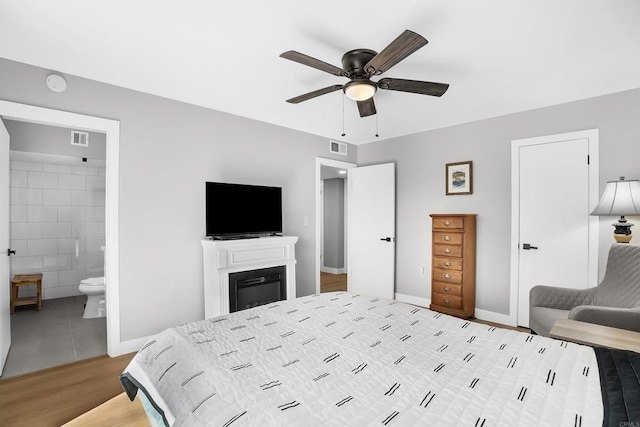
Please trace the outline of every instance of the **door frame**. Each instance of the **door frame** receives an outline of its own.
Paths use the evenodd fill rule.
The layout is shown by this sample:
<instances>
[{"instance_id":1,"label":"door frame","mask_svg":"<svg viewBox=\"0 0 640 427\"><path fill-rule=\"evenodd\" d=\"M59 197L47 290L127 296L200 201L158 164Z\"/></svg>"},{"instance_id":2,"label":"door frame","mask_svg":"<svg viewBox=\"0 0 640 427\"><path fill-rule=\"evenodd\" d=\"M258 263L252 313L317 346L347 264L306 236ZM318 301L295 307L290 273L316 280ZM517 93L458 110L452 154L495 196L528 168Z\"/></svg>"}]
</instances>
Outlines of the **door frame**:
<instances>
[{"instance_id":1,"label":"door frame","mask_svg":"<svg viewBox=\"0 0 640 427\"><path fill-rule=\"evenodd\" d=\"M321 255L322 251L323 227L321 219L323 218L322 182L321 177L321 167L325 166L346 169L356 168L358 164L342 161L319 157L316 157L316 183L315 187L316 193L315 203L316 209L316 234L315 267L314 273L316 277L316 294L320 294L320 273L322 265ZM346 262L345 264L345 270L347 267ZM346 238L346 229L345 231L345 240ZM345 249L345 257L346 255L346 247ZM346 204L345 206L345 213L346 211Z\"/></svg>"},{"instance_id":2,"label":"door frame","mask_svg":"<svg viewBox=\"0 0 640 427\"><path fill-rule=\"evenodd\" d=\"M516 326L518 317L519 267L519 247L520 225L519 221L520 215L519 205L520 195L520 183L519 176L520 172L519 161L520 148L526 146L547 144L570 140L583 139L588 139L589 163L589 211L593 210L599 201L599 128L580 131L515 140L511 140L511 259L510 300L509 321L512 326ZM589 243L588 278L588 288L598 285L598 266L599 218L595 216L589 216Z\"/></svg>"},{"instance_id":3,"label":"door frame","mask_svg":"<svg viewBox=\"0 0 640 427\"><path fill-rule=\"evenodd\" d=\"M0 116L7 119L18 121L104 133L106 134L105 207L105 275L108 279L105 294L107 317L106 321L107 329L107 352L109 356L114 357L129 351L122 346L120 329L119 290L119 183L119 161L120 125L119 121L23 104L0 100Z\"/></svg>"}]
</instances>

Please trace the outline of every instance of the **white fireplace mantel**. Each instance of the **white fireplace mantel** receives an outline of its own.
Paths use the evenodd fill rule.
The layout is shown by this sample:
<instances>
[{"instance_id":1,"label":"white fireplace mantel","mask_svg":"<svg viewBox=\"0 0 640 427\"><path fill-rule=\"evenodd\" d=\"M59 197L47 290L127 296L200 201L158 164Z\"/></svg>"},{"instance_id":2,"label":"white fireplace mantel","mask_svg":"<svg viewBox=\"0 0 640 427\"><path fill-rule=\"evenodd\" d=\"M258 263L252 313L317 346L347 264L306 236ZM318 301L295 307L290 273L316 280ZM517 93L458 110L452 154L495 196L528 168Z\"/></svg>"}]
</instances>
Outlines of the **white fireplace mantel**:
<instances>
[{"instance_id":1,"label":"white fireplace mantel","mask_svg":"<svg viewBox=\"0 0 640 427\"><path fill-rule=\"evenodd\" d=\"M298 236L272 236L250 239L228 240L202 240L204 273L204 296L205 318L210 318L229 313L229 273L279 266L286 266L286 287L287 299L294 299L296 295L295 270L296 261L295 256L295 244L298 240Z\"/></svg>"}]
</instances>

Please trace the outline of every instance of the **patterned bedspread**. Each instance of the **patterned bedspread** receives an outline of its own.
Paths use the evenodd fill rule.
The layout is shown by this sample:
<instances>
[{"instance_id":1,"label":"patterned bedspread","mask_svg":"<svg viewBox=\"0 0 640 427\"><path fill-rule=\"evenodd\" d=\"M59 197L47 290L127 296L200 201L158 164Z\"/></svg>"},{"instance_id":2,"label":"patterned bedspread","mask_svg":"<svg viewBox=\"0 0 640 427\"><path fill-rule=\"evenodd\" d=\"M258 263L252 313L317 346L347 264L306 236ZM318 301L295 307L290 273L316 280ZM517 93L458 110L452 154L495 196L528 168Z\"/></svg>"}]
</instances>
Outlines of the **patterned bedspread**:
<instances>
[{"instance_id":1,"label":"patterned bedspread","mask_svg":"<svg viewBox=\"0 0 640 427\"><path fill-rule=\"evenodd\" d=\"M601 426L604 418L597 361L592 348L467 321L405 303L342 292L316 295L271 304L166 330L148 342L123 372L121 380L131 399L140 388L164 418L166 425L183 426L263 426L267 425L318 426L526 426Z\"/></svg>"}]
</instances>

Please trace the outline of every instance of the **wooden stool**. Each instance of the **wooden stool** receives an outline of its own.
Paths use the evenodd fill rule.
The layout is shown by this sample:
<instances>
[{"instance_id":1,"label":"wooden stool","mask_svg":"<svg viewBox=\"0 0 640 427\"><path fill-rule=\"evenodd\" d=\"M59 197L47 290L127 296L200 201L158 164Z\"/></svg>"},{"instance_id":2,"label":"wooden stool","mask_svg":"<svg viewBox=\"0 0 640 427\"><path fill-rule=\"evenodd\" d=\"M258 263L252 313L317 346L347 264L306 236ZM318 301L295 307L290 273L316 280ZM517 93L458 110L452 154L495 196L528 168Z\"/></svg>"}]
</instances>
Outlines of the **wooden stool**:
<instances>
[{"instance_id":1,"label":"wooden stool","mask_svg":"<svg viewBox=\"0 0 640 427\"><path fill-rule=\"evenodd\" d=\"M10 313L13 314L15 310L15 306L19 306L33 304L37 304L38 311L40 311L42 307L42 281L43 273L34 273L32 274L15 274L11 284L12 288L11 293ZM18 298L19 290L21 286L37 286L37 295L33 297L26 297Z\"/></svg>"}]
</instances>

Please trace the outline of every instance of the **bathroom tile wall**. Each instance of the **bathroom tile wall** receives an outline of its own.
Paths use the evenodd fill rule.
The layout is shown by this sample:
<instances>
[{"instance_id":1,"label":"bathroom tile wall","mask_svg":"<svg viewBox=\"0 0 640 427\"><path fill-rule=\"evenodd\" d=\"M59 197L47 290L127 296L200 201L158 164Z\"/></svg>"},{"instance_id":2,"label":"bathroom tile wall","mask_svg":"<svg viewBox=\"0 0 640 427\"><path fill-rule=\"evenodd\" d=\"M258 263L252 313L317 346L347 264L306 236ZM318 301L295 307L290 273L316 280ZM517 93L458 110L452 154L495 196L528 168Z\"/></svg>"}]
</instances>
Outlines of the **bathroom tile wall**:
<instances>
[{"instance_id":1,"label":"bathroom tile wall","mask_svg":"<svg viewBox=\"0 0 640 427\"><path fill-rule=\"evenodd\" d=\"M104 254L101 248L105 241L105 168L103 160L85 164L76 158L53 155L49 156L40 154L31 156L26 152L12 152L10 190L10 228L11 248L17 252L11 259L11 274L43 272L43 300L79 295L78 288L80 280L104 275ZM20 296L35 295L35 287L21 292Z\"/></svg>"}]
</instances>

